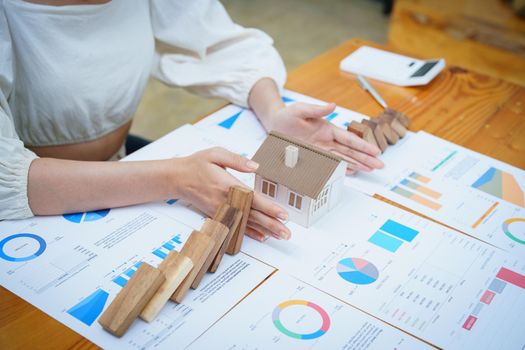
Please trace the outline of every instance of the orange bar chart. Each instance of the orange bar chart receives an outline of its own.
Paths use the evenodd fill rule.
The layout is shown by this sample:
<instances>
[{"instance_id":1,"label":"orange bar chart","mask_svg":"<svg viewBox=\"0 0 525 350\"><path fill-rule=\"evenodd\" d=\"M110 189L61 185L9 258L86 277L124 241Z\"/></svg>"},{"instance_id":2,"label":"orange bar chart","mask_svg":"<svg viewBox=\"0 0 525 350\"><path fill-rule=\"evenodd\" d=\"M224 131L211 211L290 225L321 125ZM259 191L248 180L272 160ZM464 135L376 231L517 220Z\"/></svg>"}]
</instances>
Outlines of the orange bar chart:
<instances>
[{"instance_id":1,"label":"orange bar chart","mask_svg":"<svg viewBox=\"0 0 525 350\"><path fill-rule=\"evenodd\" d=\"M434 210L438 210L441 209L442 205L438 203L421 196L413 192L407 190L398 186L394 186L391 190L393 192L397 194L407 198L422 205L426 206Z\"/></svg>"},{"instance_id":2,"label":"orange bar chart","mask_svg":"<svg viewBox=\"0 0 525 350\"><path fill-rule=\"evenodd\" d=\"M413 179L414 179L423 183L428 183L432 180L431 179L425 176L419 174L415 172L413 172L408 176Z\"/></svg>"},{"instance_id":3,"label":"orange bar chart","mask_svg":"<svg viewBox=\"0 0 525 350\"><path fill-rule=\"evenodd\" d=\"M401 184L409 188L428 196L433 198L438 199L440 198L442 194L428 187L421 185L407 179L401 180Z\"/></svg>"}]
</instances>

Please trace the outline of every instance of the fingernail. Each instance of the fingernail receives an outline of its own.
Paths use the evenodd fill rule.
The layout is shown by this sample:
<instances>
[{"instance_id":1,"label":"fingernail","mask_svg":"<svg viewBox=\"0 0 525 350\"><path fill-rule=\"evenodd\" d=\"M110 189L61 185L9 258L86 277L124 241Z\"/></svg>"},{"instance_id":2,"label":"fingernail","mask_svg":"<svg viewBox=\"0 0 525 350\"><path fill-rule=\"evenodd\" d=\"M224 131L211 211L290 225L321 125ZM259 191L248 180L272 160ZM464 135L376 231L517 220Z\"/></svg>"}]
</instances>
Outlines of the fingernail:
<instances>
[{"instance_id":1,"label":"fingernail","mask_svg":"<svg viewBox=\"0 0 525 350\"><path fill-rule=\"evenodd\" d=\"M269 236L268 235L264 235L261 241L262 242L264 242L268 240Z\"/></svg>"},{"instance_id":2,"label":"fingernail","mask_svg":"<svg viewBox=\"0 0 525 350\"><path fill-rule=\"evenodd\" d=\"M246 162L247 167L253 170L256 170L259 166L259 164L251 160L248 160L247 164Z\"/></svg>"},{"instance_id":3,"label":"fingernail","mask_svg":"<svg viewBox=\"0 0 525 350\"><path fill-rule=\"evenodd\" d=\"M285 231L281 231L280 233L280 237L286 240L288 240L290 237L290 233Z\"/></svg>"},{"instance_id":4,"label":"fingernail","mask_svg":"<svg viewBox=\"0 0 525 350\"><path fill-rule=\"evenodd\" d=\"M278 212L278 217L279 219L284 221L288 220L288 213L286 212L280 212L279 214Z\"/></svg>"}]
</instances>

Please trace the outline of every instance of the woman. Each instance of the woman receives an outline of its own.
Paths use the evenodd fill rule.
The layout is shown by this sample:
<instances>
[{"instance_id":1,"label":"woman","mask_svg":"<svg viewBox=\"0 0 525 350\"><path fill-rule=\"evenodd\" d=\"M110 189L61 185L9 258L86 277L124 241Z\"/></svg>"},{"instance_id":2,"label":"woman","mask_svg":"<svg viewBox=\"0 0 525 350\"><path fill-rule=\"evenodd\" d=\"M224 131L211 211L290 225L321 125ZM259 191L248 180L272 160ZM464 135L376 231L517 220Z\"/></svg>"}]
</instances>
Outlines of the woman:
<instances>
[{"instance_id":1,"label":"woman","mask_svg":"<svg viewBox=\"0 0 525 350\"><path fill-rule=\"evenodd\" d=\"M285 81L285 69L268 36L257 30L244 28L233 23L220 3L212 0L32 0L0 0L0 219L21 219L36 215L50 215L130 205L169 198L185 199L210 216L224 199L228 188L239 182L226 172L224 168L253 173L258 164L223 149L210 149L182 158L158 161L126 162L105 162L123 156L124 144L134 114L150 74L169 85L180 86L203 96L221 97L239 105L252 108L267 130L275 129L298 137L341 155L349 162L349 172L383 167L375 157L380 151L351 134L336 128L321 118L333 111L335 105L319 106L298 103L286 108L281 100L279 90ZM290 232L281 221L287 219L287 212L266 198L256 195L250 215L248 234L259 241L267 237L289 238Z\"/></svg>"}]
</instances>

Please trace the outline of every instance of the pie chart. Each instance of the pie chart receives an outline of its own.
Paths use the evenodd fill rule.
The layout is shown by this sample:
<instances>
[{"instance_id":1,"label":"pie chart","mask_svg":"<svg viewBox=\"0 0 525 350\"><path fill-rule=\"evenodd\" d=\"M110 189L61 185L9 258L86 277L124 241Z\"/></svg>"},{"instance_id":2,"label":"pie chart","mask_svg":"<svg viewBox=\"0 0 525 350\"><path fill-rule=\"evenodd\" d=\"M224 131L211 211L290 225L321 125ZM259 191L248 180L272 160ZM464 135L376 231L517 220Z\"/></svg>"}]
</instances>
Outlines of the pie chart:
<instances>
[{"instance_id":1,"label":"pie chart","mask_svg":"<svg viewBox=\"0 0 525 350\"><path fill-rule=\"evenodd\" d=\"M101 210L93 211L82 213L83 212L79 213L65 214L62 216L67 220L74 223L90 222L99 220L105 217L109 213L110 209L103 209Z\"/></svg>"},{"instance_id":2,"label":"pie chart","mask_svg":"<svg viewBox=\"0 0 525 350\"><path fill-rule=\"evenodd\" d=\"M370 284L376 281L379 276L379 272L376 266L370 262L364 259L358 258L346 258L339 261L337 265L337 271L340 277L349 282L354 284L365 285Z\"/></svg>"}]
</instances>

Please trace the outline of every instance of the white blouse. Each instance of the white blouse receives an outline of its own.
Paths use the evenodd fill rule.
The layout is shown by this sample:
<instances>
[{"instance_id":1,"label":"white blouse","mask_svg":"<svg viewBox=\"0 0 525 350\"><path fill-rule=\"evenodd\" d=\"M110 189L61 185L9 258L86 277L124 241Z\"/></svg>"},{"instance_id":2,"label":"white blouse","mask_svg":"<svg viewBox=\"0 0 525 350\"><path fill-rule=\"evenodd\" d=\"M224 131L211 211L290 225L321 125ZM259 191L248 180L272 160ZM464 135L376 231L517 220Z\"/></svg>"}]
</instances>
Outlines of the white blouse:
<instances>
[{"instance_id":1,"label":"white blouse","mask_svg":"<svg viewBox=\"0 0 525 350\"><path fill-rule=\"evenodd\" d=\"M220 97L246 107L249 91L255 82L264 77L273 78L281 88L286 76L282 60L272 45L272 39L261 31L242 27L232 22L222 5L215 0L114 0L102 5L47 6L30 3L20 0L0 0L0 219L19 219L33 216L27 198L27 178L30 164L37 156L23 146L64 145L94 140L111 132L127 122L133 117L150 74L169 85L184 87L200 95Z\"/></svg>"}]
</instances>

